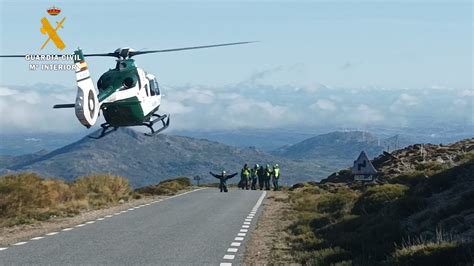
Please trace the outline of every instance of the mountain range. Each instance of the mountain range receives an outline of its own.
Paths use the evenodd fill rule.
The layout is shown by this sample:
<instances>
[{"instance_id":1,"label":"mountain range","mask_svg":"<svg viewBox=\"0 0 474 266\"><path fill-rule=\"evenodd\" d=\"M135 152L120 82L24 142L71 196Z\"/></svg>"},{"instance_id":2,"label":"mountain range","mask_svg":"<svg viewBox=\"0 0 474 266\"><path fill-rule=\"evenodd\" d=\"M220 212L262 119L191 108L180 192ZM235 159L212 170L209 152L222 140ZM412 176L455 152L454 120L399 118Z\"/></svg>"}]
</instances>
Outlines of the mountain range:
<instances>
[{"instance_id":1,"label":"mountain range","mask_svg":"<svg viewBox=\"0 0 474 266\"><path fill-rule=\"evenodd\" d=\"M123 176L128 178L133 186L137 187L155 183L168 178L179 176L185 176L192 177L198 175L204 178L204 182L216 182L209 176L209 171L218 172L224 170L231 172L238 172L245 162L251 165L256 163L263 164L270 164L279 163L282 170L283 184L290 184L306 180L320 180L337 168L323 166L314 161L295 161L266 153L254 148L239 148L212 141L179 136L161 135L154 137L147 137L140 133L130 129L120 129L100 139L85 137L76 142L46 154L41 154L26 157L21 160L17 157L6 160L3 155L3 172L29 171L36 172L47 177L57 177L72 181L75 177L97 173L109 173ZM238 182L238 177L231 181Z\"/></svg>"}]
</instances>

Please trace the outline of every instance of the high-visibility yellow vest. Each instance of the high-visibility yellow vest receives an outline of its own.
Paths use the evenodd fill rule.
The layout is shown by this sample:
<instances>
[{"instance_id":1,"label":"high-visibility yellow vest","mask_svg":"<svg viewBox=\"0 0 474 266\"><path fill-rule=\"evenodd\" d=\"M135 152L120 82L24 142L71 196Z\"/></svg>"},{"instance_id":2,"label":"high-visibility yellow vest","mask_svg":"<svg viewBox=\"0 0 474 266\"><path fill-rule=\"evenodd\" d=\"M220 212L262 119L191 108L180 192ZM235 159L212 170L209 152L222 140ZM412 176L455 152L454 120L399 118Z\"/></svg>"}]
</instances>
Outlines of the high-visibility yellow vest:
<instances>
[{"instance_id":1,"label":"high-visibility yellow vest","mask_svg":"<svg viewBox=\"0 0 474 266\"><path fill-rule=\"evenodd\" d=\"M280 169L278 168L274 168L274 176L278 178L280 175Z\"/></svg>"}]
</instances>

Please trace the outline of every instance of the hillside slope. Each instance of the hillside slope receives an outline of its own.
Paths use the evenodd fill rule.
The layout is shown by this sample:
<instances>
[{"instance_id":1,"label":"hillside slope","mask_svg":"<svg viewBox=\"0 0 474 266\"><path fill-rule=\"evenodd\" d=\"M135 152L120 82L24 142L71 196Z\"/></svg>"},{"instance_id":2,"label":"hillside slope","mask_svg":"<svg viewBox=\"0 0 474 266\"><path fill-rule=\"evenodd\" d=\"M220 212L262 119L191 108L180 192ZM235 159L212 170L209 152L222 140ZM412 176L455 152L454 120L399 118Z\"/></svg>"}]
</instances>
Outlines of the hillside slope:
<instances>
[{"instance_id":1,"label":"hillside slope","mask_svg":"<svg viewBox=\"0 0 474 266\"><path fill-rule=\"evenodd\" d=\"M367 184L353 182L349 170L342 170L330 176L319 184L303 184L294 187L290 195L297 219L291 229L295 255L303 263L326 265L343 262L357 265L472 265L474 250L474 139L467 139L448 145L413 145L391 153L386 153L376 158L373 163L380 173L379 183Z\"/></svg>"},{"instance_id":2,"label":"hillside slope","mask_svg":"<svg viewBox=\"0 0 474 266\"><path fill-rule=\"evenodd\" d=\"M373 157L380 154L384 149L384 143L380 142L378 138L370 133L358 131L351 131L347 132L333 132L316 136L297 143L292 145L282 147L272 152L274 155L297 160L315 160L323 162L328 165L333 165L339 167L347 167L359 154L363 149L369 156Z\"/></svg>"},{"instance_id":3,"label":"hillside slope","mask_svg":"<svg viewBox=\"0 0 474 266\"><path fill-rule=\"evenodd\" d=\"M56 150L27 163L13 166L7 169L11 171L33 171L45 176L62 178L70 180L76 177L96 173L109 173L128 177L132 185L136 187L158 182L164 179L177 176L190 176L201 175L208 182L216 182L209 176L208 171L220 171L224 169L231 172L238 172L244 163L254 164L277 163L281 165L283 181L281 182L290 184L305 180L318 180L335 169L325 168L314 162L297 162L267 154L256 149L246 148L242 149L207 140L176 136L160 135L153 137L146 137L141 133L128 129L120 129L115 132L100 139L84 138L76 142ZM235 182L239 178L235 178L231 181Z\"/></svg>"}]
</instances>

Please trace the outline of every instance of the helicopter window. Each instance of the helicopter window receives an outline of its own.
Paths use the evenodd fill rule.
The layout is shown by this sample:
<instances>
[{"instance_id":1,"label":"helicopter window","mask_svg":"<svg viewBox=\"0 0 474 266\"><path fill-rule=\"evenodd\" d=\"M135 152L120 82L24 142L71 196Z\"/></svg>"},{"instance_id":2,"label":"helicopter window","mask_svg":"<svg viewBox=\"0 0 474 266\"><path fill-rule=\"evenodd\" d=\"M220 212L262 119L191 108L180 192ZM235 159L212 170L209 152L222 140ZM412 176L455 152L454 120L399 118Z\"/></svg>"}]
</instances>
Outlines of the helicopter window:
<instances>
[{"instance_id":1,"label":"helicopter window","mask_svg":"<svg viewBox=\"0 0 474 266\"><path fill-rule=\"evenodd\" d=\"M158 84L156 80L157 79L152 79L154 80L149 80L150 86L151 95L153 96L154 95L160 95L159 85Z\"/></svg>"},{"instance_id":2,"label":"helicopter window","mask_svg":"<svg viewBox=\"0 0 474 266\"><path fill-rule=\"evenodd\" d=\"M123 81L123 85L126 86L124 87L128 89L133 87L134 86L134 82L133 78L129 77L125 78Z\"/></svg>"},{"instance_id":3,"label":"helicopter window","mask_svg":"<svg viewBox=\"0 0 474 266\"><path fill-rule=\"evenodd\" d=\"M149 91L148 84L145 84L145 91L147 96L149 96Z\"/></svg>"}]
</instances>

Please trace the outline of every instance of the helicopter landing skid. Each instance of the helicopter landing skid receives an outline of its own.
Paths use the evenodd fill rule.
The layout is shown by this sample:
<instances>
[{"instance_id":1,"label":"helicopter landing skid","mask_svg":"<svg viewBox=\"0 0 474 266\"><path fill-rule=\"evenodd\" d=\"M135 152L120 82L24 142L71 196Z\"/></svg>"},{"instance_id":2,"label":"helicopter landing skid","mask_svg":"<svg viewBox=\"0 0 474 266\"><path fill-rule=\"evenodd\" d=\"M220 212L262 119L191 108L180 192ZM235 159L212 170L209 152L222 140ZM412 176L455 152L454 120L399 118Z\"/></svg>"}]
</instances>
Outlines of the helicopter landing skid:
<instances>
[{"instance_id":1,"label":"helicopter landing skid","mask_svg":"<svg viewBox=\"0 0 474 266\"><path fill-rule=\"evenodd\" d=\"M168 114L163 115L153 114L152 117L152 119L150 119L150 122L142 123L142 125L147 126L151 131L151 133L145 133L146 136L153 136L159 133L164 130L169 126L170 120L170 115ZM161 121L162 123L162 127L157 130L156 131L153 127L154 123L159 122L157 121ZM156 117L154 120L153 117Z\"/></svg>"},{"instance_id":2,"label":"helicopter landing skid","mask_svg":"<svg viewBox=\"0 0 474 266\"><path fill-rule=\"evenodd\" d=\"M117 127L113 127L111 126L107 123L103 123L102 125L101 123L102 130L99 136L95 137L93 136L89 136L89 138L98 139L99 139L117 130L119 128ZM110 129L112 130L109 130Z\"/></svg>"},{"instance_id":3,"label":"helicopter landing skid","mask_svg":"<svg viewBox=\"0 0 474 266\"><path fill-rule=\"evenodd\" d=\"M159 133L164 130L169 126L170 120L170 115L168 114L163 115L153 114L152 117L149 122L145 122L141 124L135 125L136 126L144 126L148 127L151 131L150 133L145 133L146 136L153 136ZM101 123L102 130L99 136L95 137L96 136L89 136L89 138L98 139L99 139L117 130L119 128L115 126L112 126L108 123L103 123L102 125ZM159 121L163 122L162 123L162 127L156 130L153 127L154 124ZM155 119L152 118L155 117Z\"/></svg>"}]
</instances>

